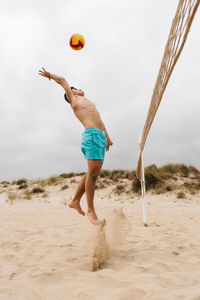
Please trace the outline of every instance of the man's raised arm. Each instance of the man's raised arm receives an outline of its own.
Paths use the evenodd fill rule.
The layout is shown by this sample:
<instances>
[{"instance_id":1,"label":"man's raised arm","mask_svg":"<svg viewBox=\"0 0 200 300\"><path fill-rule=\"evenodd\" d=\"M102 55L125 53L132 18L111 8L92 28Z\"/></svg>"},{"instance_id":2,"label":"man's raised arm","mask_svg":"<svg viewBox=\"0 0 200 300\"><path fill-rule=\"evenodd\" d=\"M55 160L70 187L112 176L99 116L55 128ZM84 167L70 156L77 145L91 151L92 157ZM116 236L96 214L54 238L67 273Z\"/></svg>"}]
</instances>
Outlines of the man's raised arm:
<instances>
[{"instance_id":1,"label":"man's raised arm","mask_svg":"<svg viewBox=\"0 0 200 300\"><path fill-rule=\"evenodd\" d=\"M72 101L74 96L68 83L65 78L51 73L46 71L43 67L42 70L39 70L39 75L47 78L50 80L52 79L62 86L66 92L67 98L71 104Z\"/></svg>"}]
</instances>

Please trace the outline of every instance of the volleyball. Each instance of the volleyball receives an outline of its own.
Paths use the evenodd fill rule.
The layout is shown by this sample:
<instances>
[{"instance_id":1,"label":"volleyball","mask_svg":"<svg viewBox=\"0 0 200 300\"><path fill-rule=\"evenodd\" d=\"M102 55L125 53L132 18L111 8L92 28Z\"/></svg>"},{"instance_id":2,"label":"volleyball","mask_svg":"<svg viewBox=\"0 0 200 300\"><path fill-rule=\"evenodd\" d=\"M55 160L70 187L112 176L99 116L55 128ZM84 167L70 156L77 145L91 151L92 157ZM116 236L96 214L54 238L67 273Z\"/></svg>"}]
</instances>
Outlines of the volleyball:
<instances>
[{"instance_id":1,"label":"volleyball","mask_svg":"<svg viewBox=\"0 0 200 300\"><path fill-rule=\"evenodd\" d=\"M84 47L85 43L85 41L82 35L77 33L76 33L72 35L69 42L71 48L75 50L80 50Z\"/></svg>"}]
</instances>

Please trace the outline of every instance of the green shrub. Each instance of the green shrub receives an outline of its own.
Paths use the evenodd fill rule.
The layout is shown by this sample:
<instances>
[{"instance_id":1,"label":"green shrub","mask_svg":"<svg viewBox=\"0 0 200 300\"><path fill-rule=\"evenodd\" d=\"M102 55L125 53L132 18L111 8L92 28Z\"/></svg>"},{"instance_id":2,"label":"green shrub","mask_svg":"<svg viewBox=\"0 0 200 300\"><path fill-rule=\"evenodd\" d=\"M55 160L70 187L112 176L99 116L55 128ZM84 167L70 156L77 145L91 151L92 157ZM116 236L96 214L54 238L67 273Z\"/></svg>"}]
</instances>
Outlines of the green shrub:
<instances>
[{"instance_id":1,"label":"green shrub","mask_svg":"<svg viewBox=\"0 0 200 300\"><path fill-rule=\"evenodd\" d=\"M103 189L107 187L104 181L98 181L95 186L96 189Z\"/></svg>"},{"instance_id":2,"label":"green shrub","mask_svg":"<svg viewBox=\"0 0 200 300\"><path fill-rule=\"evenodd\" d=\"M159 168L154 164L151 165L145 168L144 173L145 171L145 183L146 191L152 190L156 193L162 193L171 191L174 188L176 188L176 184L174 182L171 187L169 184L172 180L176 181L178 180L180 176L187 177L185 178L189 177L190 173L193 172L199 172L197 173L196 173L196 177L193 177L194 180L191 184L190 180L182 185L187 188L192 194L196 190L200 190L200 176L198 175L200 172L195 168L191 166L189 167L183 164L172 164L164 165L163 167ZM130 173L133 178L132 179L132 191L137 193L141 191L140 181L136 178L135 171L133 171ZM126 179L128 176L126 171L126 173ZM195 180L199 180L199 182L195 182ZM178 174L175 177L174 174Z\"/></svg>"},{"instance_id":3,"label":"green shrub","mask_svg":"<svg viewBox=\"0 0 200 300\"><path fill-rule=\"evenodd\" d=\"M172 188L170 186L166 186L166 191L172 191Z\"/></svg>"},{"instance_id":4,"label":"green shrub","mask_svg":"<svg viewBox=\"0 0 200 300\"><path fill-rule=\"evenodd\" d=\"M154 167L152 168L146 167L145 170L145 185L146 191L150 190L151 189L156 189L156 184L157 186L158 184L157 189L159 189L158 193L161 193L161 189L163 192L163 188L161 186L162 180L163 182L162 177L160 174L160 170ZM137 193L141 191L141 185L140 180L135 177L132 182L132 191Z\"/></svg>"},{"instance_id":5,"label":"green shrub","mask_svg":"<svg viewBox=\"0 0 200 300\"><path fill-rule=\"evenodd\" d=\"M198 182L193 181L191 182L186 182L182 185L190 192L193 191L197 191L196 190L198 191L200 188L200 183Z\"/></svg>"},{"instance_id":6,"label":"green shrub","mask_svg":"<svg viewBox=\"0 0 200 300\"><path fill-rule=\"evenodd\" d=\"M51 176L51 177L47 179L47 184L51 185L56 184L54 185L58 184L59 180L59 177L53 176Z\"/></svg>"},{"instance_id":7,"label":"green shrub","mask_svg":"<svg viewBox=\"0 0 200 300\"><path fill-rule=\"evenodd\" d=\"M164 185L159 185L161 186L156 186L155 190L156 194L162 194L166 193L166 186Z\"/></svg>"},{"instance_id":8,"label":"green shrub","mask_svg":"<svg viewBox=\"0 0 200 300\"><path fill-rule=\"evenodd\" d=\"M200 182L194 184L194 188L197 190L200 190Z\"/></svg>"},{"instance_id":9,"label":"green shrub","mask_svg":"<svg viewBox=\"0 0 200 300\"><path fill-rule=\"evenodd\" d=\"M145 173L146 189L147 191L153 188L155 188L156 184L160 183L162 179L159 173L159 172L156 171L158 170L145 168Z\"/></svg>"},{"instance_id":10,"label":"green shrub","mask_svg":"<svg viewBox=\"0 0 200 300\"><path fill-rule=\"evenodd\" d=\"M26 189L28 186L26 183L24 184L19 185L18 189Z\"/></svg>"},{"instance_id":11,"label":"green shrub","mask_svg":"<svg viewBox=\"0 0 200 300\"><path fill-rule=\"evenodd\" d=\"M124 191L125 189L124 185L119 184L116 186L116 190L120 191Z\"/></svg>"},{"instance_id":12,"label":"green shrub","mask_svg":"<svg viewBox=\"0 0 200 300\"><path fill-rule=\"evenodd\" d=\"M178 165L173 164L169 164L167 165L163 165L165 166L161 167L161 170L166 173L168 173L172 175L178 173L179 169L177 166Z\"/></svg>"},{"instance_id":13,"label":"green shrub","mask_svg":"<svg viewBox=\"0 0 200 300\"><path fill-rule=\"evenodd\" d=\"M127 171L126 174L125 178L130 179L128 180L133 180L136 176L136 171L134 170L132 171Z\"/></svg>"},{"instance_id":14,"label":"green shrub","mask_svg":"<svg viewBox=\"0 0 200 300\"><path fill-rule=\"evenodd\" d=\"M101 170L100 175L101 178L109 177L110 173L108 170Z\"/></svg>"},{"instance_id":15,"label":"green shrub","mask_svg":"<svg viewBox=\"0 0 200 300\"><path fill-rule=\"evenodd\" d=\"M70 178L76 176L75 173L72 172L67 174L69 176L66 178Z\"/></svg>"},{"instance_id":16,"label":"green shrub","mask_svg":"<svg viewBox=\"0 0 200 300\"><path fill-rule=\"evenodd\" d=\"M146 168L151 170L154 169L152 170L158 169L156 165L154 164L151 165Z\"/></svg>"},{"instance_id":17,"label":"green shrub","mask_svg":"<svg viewBox=\"0 0 200 300\"><path fill-rule=\"evenodd\" d=\"M195 189L193 188L188 188L188 190L191 195L195 195L196 193Z\"/></svg>"},{"instance_id":18,"label":"green shrub","mask_svg":"<svg viewBox=\"0 0 200 300\"><path fill-rule=\"evenodd\" d=\"M119 170L111 170L113 171L105 170L101 170L100 175L101 178L105 178L106 177L114 181L119 179L123 179L123 178L131 180L135 177L135 173L136 173L135 171L131 171L118 169Z\"/></svg>"},{"instance_id":19,"label":"green shrub","mask_svg":"<svg viewBox=\"0 0 200 300\"><path fill-rule=\"evenodd\" d=\"M117 174L117 170L114 170L110 172L109 177L111 180L115 181L117 177L116 174Z\"/></svg>"},{"instance_id":20,"label":"green shrub","mask_svg":"<svg viewBox=\"0 0 200 300\"><path fill-rule=\"evenodd\" d=\"M44 179L39 179L32 181L33 184L37 184L41 186L44 186L46 184L46 180ZM48 179L47 178L47 180L48 180Z\"/></svg>"},{"instance_id":21,"label":"green shrub","mask_svg":"<svg viewBox=\"0 0 200 300\"><path fill-rule=\"evenodd\" d=\"M180 172L183 176L184 177L188 178L186 177L188 177L190 173L190 169L186 166L184 164L180 164L179 167Z\"/></svg>"},{"instance_id":22,"label":"green shrub","mask_svg":"<svg viewBox=\"0 0 200 300\"><path fill-rule=\"evenodd\" d=\"M68 174L67 173L63 173L59 175L59 177L64 178L68 178Z\"/></svg>"},{"instance_id":23,"label":"green shrub","mask_svg":"<svg viewBox=\"0 0 200 300\"><path fill-rule=\"evenodd\" d=\"M121 194L121 193L125 192L125 188L124 185L120 184L118 184L115 189L115 191L117 194Z\"/></svg>"},{"instance_id":24,"label":"green shrub","mask_svg":"<svg viewBox=\"0 0 200 300\"><path fill-rule=\"evenodd\" d=\"M182 197L182 199L186 197L185 193L183 191L179 191L181 192L178 192L176 196L177 196L178 199L181 199Z\"/></svg>"},{"instance_id":25,"label":"green shrub","mask_svg":"<svg viewBox=\"0 0 200 300\"><path fill-rule=\"evenodd\" d=\"M69 188L69 186L67 185L65 185L61 187L61 190L64 190Z\"/></svg>"},{"instance_id":26,"label":"green shrub","mask_svg":"<svg viewBox=\"0 0 200 300\"><path fill-rule=\"evenodd\" d=\"M6 185L6 186L10 184L10 182L6 181L2 181L1 184Z\"/></svg>"},{"instance_id":27,"label":"green shrub","mask_svg":"<svg viewBox=\"0 0 200 300\"><path fill-rule=\"evenodd\" d=\"M63 173L59 175L59 177L64 178L70 178L76 176L82 176L86 173L84 172L76 173L72 172L70 173Z\"/></svg>"},{"instance_id":28,"label":"green shrub","mask_svg":"<svg viewBox=\"0 0 200 300\"><path fill-rule=\"evenodd\" d=\"M178 173L184 177L188 177L190 173L190 167L189 169L186 165L182 164L170 164L166 165L159 169L166 175L169 174L171 175L178 174Z\"/></svg>"},{"instance_id":29,"label":"green shrub","mask_svg":"<svg viewBox=\"0 0 200 300\"><path fill-rule=\"evenodd\" d=\"M32 193L44 193L45 191L45 190L39 187L34 188L32 189Z\"/></svg>"},{"instance_id":30,"label":"green shrub","mask_svg":"<svg viewBox=\"0 0 200 300\"><path fill-rule=\"evenodd\" d=\"M132 182L132 191L136 193L139 193L141 190L141 184L139 179L138 178L134 178Z\"/></svg>"},{"instance_id":31,"label":"green shrub","mask_svg":"<svg viewBox=\"0 0 200 300\"><path fill-rule=\"evenodd\" d=\"M119 179L125 178L125 173L127 173L123 170L112 170L114 171L110 171L109 177L111 180L116 181Z\"/></svg>"},{"instance_id":32,"label":"green shrub","mask_svg":"<svg viewBox=\"0 0 200 300\"><path fill-rule=\"evenodd\" d=\"M26 184L27 180L25 179L21 179L17 181L16 184L19 185Z\"/></svg>"}]
</instances>

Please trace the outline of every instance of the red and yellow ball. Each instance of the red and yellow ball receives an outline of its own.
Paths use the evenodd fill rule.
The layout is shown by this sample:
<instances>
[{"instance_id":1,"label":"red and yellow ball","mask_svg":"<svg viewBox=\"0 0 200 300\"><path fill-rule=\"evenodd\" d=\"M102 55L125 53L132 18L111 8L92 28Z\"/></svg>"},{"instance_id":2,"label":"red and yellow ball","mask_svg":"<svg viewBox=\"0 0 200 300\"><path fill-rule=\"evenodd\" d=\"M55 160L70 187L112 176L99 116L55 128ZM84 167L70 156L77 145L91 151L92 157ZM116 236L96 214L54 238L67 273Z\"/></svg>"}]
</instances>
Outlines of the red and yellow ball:
<instances>
[{"instance_id":1,"label":"red and yellow ball","mask_svg":"<svg viewBox=\"0 0 200 300\"><path fill-rule=\"evenodd\" d=\"M85 41L83 36L80 34L76 33L72 35L69 41L70 47L75 50L79 50L83 49L84 45L85 45Z\"/></svg>"}]
</instances>

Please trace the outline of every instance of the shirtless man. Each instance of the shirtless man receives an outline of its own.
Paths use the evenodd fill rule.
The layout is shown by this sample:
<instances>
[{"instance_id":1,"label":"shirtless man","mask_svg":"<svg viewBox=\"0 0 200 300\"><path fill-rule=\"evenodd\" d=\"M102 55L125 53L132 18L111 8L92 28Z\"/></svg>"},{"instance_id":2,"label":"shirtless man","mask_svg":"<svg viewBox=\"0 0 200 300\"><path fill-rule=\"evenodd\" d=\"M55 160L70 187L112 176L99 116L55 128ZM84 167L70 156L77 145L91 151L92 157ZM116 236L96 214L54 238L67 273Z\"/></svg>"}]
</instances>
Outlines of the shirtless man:
<instances>
[{"instance_id":1,"label":"shirtless man","mask_svg":"<svg viewBox=\"0 0 200 300\"><path fill-rule=\"evenodd\" d=\"M75 194L72 201L68 206L77 210L81 215L85 215L85 214L80 205L80 200L84 193L86 193L87 202L88 208L87 215L91 223L95 225L99 225L99 221L94 208L93 199L94 201L95 185L96 181L99 174L104 161L105 151L108 151L110 146L113 144L109 136L104 124L96 107L91 101L84 97L84 92L73 87L70 87L68 83L65 78L47 72L43 67L42 70L39 70L39 75L54 80L64 88L65 92L65 100L70 104L72 108L74 113L78 119L83 125L85 129L82 135L82 142L81 149L88 163L88 169L87 173L83 176L79 183Z\"/></svg>"}]
</instances>

